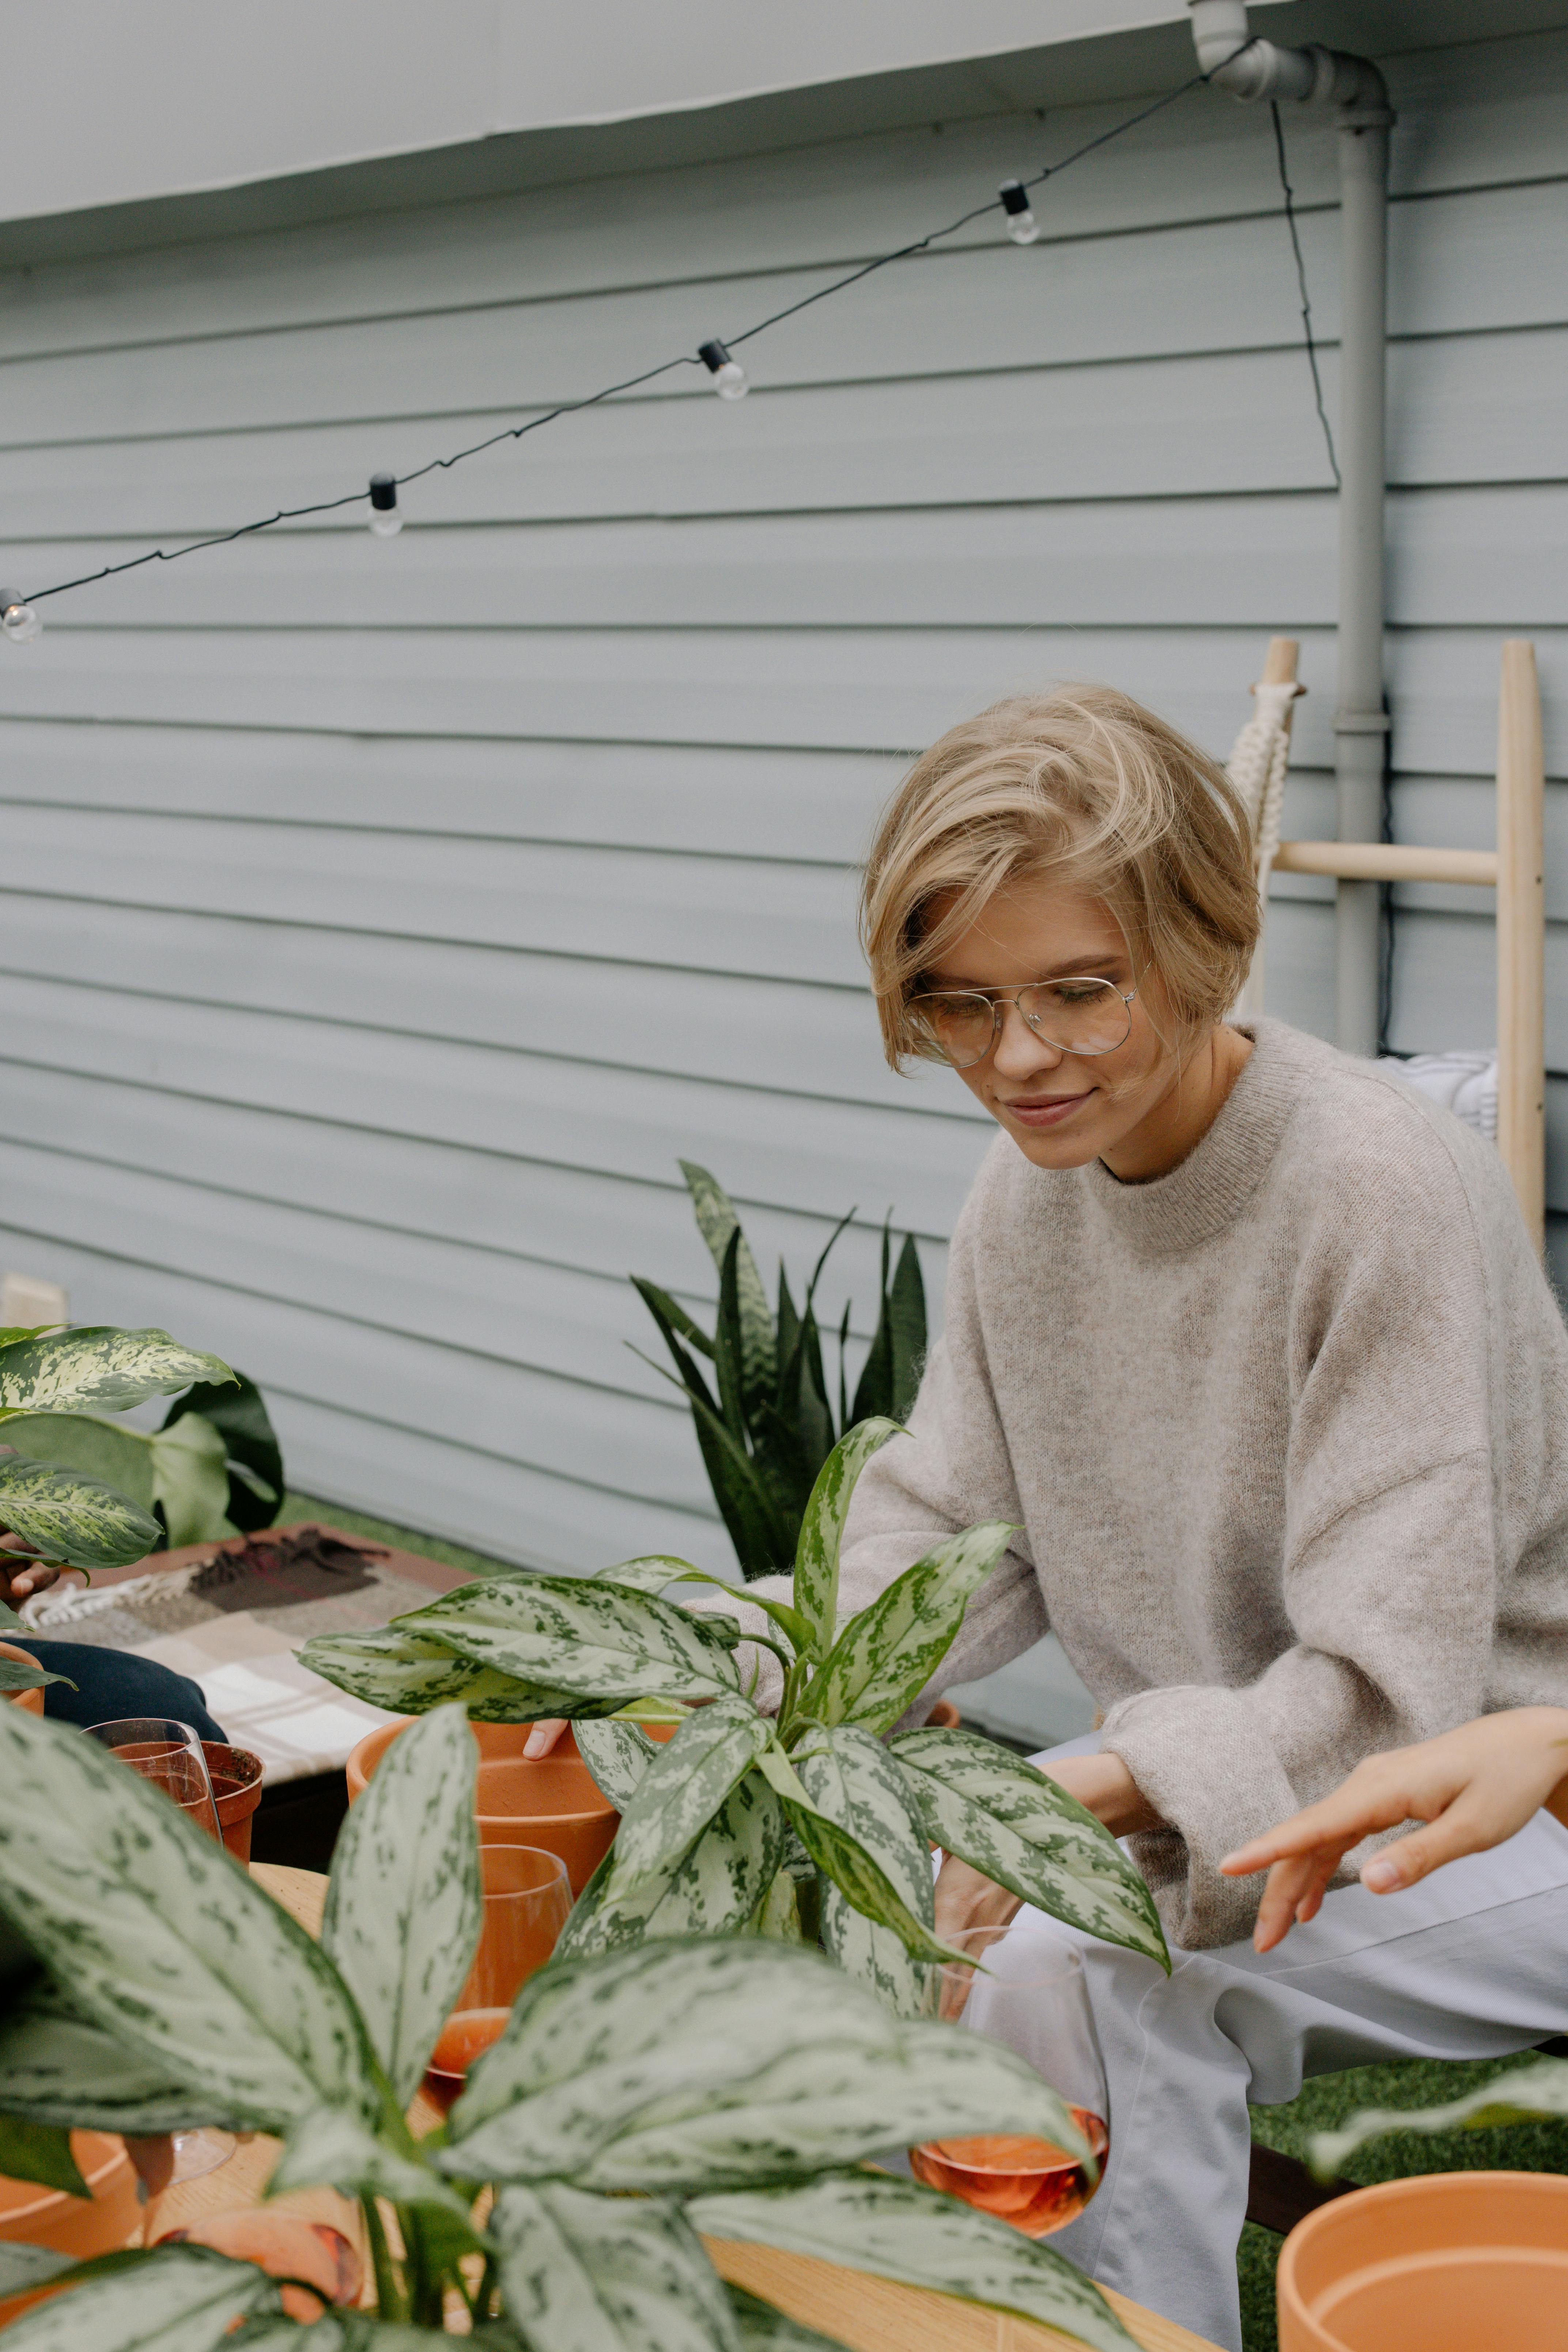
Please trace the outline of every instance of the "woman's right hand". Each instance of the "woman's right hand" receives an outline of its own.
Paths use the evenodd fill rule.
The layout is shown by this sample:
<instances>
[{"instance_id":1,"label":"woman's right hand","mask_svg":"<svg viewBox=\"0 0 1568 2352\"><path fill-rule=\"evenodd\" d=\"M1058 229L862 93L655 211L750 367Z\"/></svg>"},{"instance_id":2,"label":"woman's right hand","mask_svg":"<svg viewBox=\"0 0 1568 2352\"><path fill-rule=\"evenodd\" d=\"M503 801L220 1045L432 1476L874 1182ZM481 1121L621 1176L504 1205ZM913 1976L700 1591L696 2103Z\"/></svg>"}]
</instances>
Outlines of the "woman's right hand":
<instances>
[{"instance_id":1,"label":"woman's right hand","mask_svg":"<svg viewBox=\"0 0 1568 2352\"><path fill-rule=\"evenodd\" d=\"M524 1759L532 1759L540 1758L552 1751L567 1727L567 1718L547 1718L536 1721L532 1726L523 1749Z\"/></svg>"}]
</instances>

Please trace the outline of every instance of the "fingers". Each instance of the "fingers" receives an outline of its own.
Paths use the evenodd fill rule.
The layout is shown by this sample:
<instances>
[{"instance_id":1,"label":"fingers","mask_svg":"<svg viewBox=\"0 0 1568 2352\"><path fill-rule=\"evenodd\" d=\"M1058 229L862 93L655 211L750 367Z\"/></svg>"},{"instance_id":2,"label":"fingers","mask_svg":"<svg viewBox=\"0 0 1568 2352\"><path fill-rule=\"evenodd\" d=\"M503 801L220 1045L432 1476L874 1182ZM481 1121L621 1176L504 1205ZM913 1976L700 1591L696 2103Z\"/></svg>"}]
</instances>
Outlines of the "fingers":
<instances>
[{"instance_id":1,"label":"fingers","mask_svg":"<svg viewBox=\"0 0 1568 2352\"><path fill-rule=\"evenodd\" d=\"M543 1757L552 1751L567 1727L566 1718L548 1718L537 1721L531 1727L522 1751L526 1759L533 1759Z\"/></svg>"},{"instance_id":2,"label":"fingers","mask_svg":"<svg viewBox=\"0 0 1568 2352\"><path fill-rule=\"evenodd\" d=\"M53 1586L60 1573L59 1564L46 1562L28 1563L12 1576L10 1585L12 1600L16 1601Z\"/></svg>"},{"instance_id":3,"label":"fingers","mask_svg":"<svg viewBox=\"0 0 1568 2352\"><path fill-rule=\"evenodd\" d=\"M1281 1943L1292 1926L1314 1916L1341 1856L1338 1848L1312 1854L1289 1857L1272 1866L1261 1900L1253 1937L1255 1948L1263 1953Z\"/></svg>"},{"instance_id":4,"label":"fingers","mask_svg":"<svg viewBox=\"0 0 1568 2352\"><path fill-rule=\"evenodd\" d=\"M1340 1855L1365 1836L1411 1818L1417 1806L1416 1794L1403 1778L1394 1779L1384 1772L1369 1773L1365 1766L1359 1768L1338 1791L1224 1857L1218 1867L1227 1875L1248 1875L1291 1856L1303 1856L1337 1844ZM1373 1759L1380 1767L1385 1759Z\"/></svg>"},{"instance_id":5,"label":"fingers","mask_svg":"<svg viewBox=\"0 0 1568 2352\"><path fill-rule=\"evenodd\" d=\"M1446 1863L1500 1843L1521 1825L1511 1812L1468 1791L1426 1826L1394 1841L1363 1864L1360 1878L1371 1892L1381 1894L1394 1892L1415 1884Z\"/></svg>"}]
</instances>

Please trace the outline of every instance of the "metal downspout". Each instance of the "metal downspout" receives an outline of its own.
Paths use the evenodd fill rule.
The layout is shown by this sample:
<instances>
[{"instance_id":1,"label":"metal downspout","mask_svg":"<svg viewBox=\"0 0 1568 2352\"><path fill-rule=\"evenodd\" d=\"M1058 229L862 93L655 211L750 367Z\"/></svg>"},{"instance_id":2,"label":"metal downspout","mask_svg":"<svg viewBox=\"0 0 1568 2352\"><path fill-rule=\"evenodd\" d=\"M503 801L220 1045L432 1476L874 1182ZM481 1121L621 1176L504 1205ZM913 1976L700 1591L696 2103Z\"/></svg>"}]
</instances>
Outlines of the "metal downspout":
<instances>
[{"instance_id":1,"label":"metal downspout","mask_svg":"<svg viewBox=\"0 0 1568 2352\"><path fill-rule=\"evenodd\" d=\"M1285 48L1248 36L1245 0L1190 0L1198 64L1215 84L1247 100L1286 99L1336 110L1342 209L1342 326L1339 432L1338 699L1335 719L1339 835L1342 840L1376 841L1381 837L1387 719L1384 694L1385 327L1388 133L1394 120L1382 74L1372 61L1320 47ZM1336 1034L1342 1048L1371 1055L1378 1046L1381 947L1379 884L1341 881L1336 903Z\"/></svg>"}]
</instances>

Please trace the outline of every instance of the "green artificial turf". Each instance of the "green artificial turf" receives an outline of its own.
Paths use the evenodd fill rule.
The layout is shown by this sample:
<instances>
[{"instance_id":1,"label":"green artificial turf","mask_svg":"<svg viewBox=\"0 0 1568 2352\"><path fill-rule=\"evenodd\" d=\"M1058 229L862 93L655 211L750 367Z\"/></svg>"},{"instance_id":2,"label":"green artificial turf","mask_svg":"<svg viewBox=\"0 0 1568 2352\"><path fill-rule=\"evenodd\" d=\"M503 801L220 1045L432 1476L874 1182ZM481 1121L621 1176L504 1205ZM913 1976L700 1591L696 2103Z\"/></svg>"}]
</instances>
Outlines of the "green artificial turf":
<instances>
[{"instance_id":1,"label":"green artificial turf","mask_svg":"<svg viewBox=\"0 0 1568 2352\"><path fill-rule=\"evenodd\" d=\"M1312 2079L1289 2105L1251 2109L1254 2140L1306 2160L1310 2134L1339 2126L1363 2107L1419 2108L1444 2104L1511 2069L1534 2062L1534 2053L1500 2060L1470 2063L1408 2062L1369 2066ZM1371 2144L1345 2162L1342 2176L1363 2186L1418 2174L1471 2169L1507 2169L1568 2173L1568 2122L1544 2121L1429 2137L1403 2131ZM1245 2352L1277 2352L1273 2274L1282 2239L1250 2222L1244 2229L1237 2256Z\"/></svg>"}]
</instances>

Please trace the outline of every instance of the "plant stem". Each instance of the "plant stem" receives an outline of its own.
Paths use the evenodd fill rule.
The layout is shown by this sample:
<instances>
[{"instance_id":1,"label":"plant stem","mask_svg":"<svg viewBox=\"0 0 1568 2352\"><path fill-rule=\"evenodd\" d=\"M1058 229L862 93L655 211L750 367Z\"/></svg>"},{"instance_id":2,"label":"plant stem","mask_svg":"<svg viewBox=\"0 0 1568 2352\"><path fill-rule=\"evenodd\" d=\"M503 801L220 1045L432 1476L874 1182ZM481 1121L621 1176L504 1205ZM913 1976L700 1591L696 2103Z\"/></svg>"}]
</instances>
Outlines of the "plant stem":
<instances>
[{"instance_id":1,"label":"plant stem","mask_svg":"<svg viewBox=\"0 0 1568 2352\"><path fill-rule=\"evenodd\" d=\"M399 2284L374 2196L365 2195L360 2200L375 2277L378 2316L390 2320L400 2320L407 2317L405 2297Z\"/></svg>"}]
</instances>

